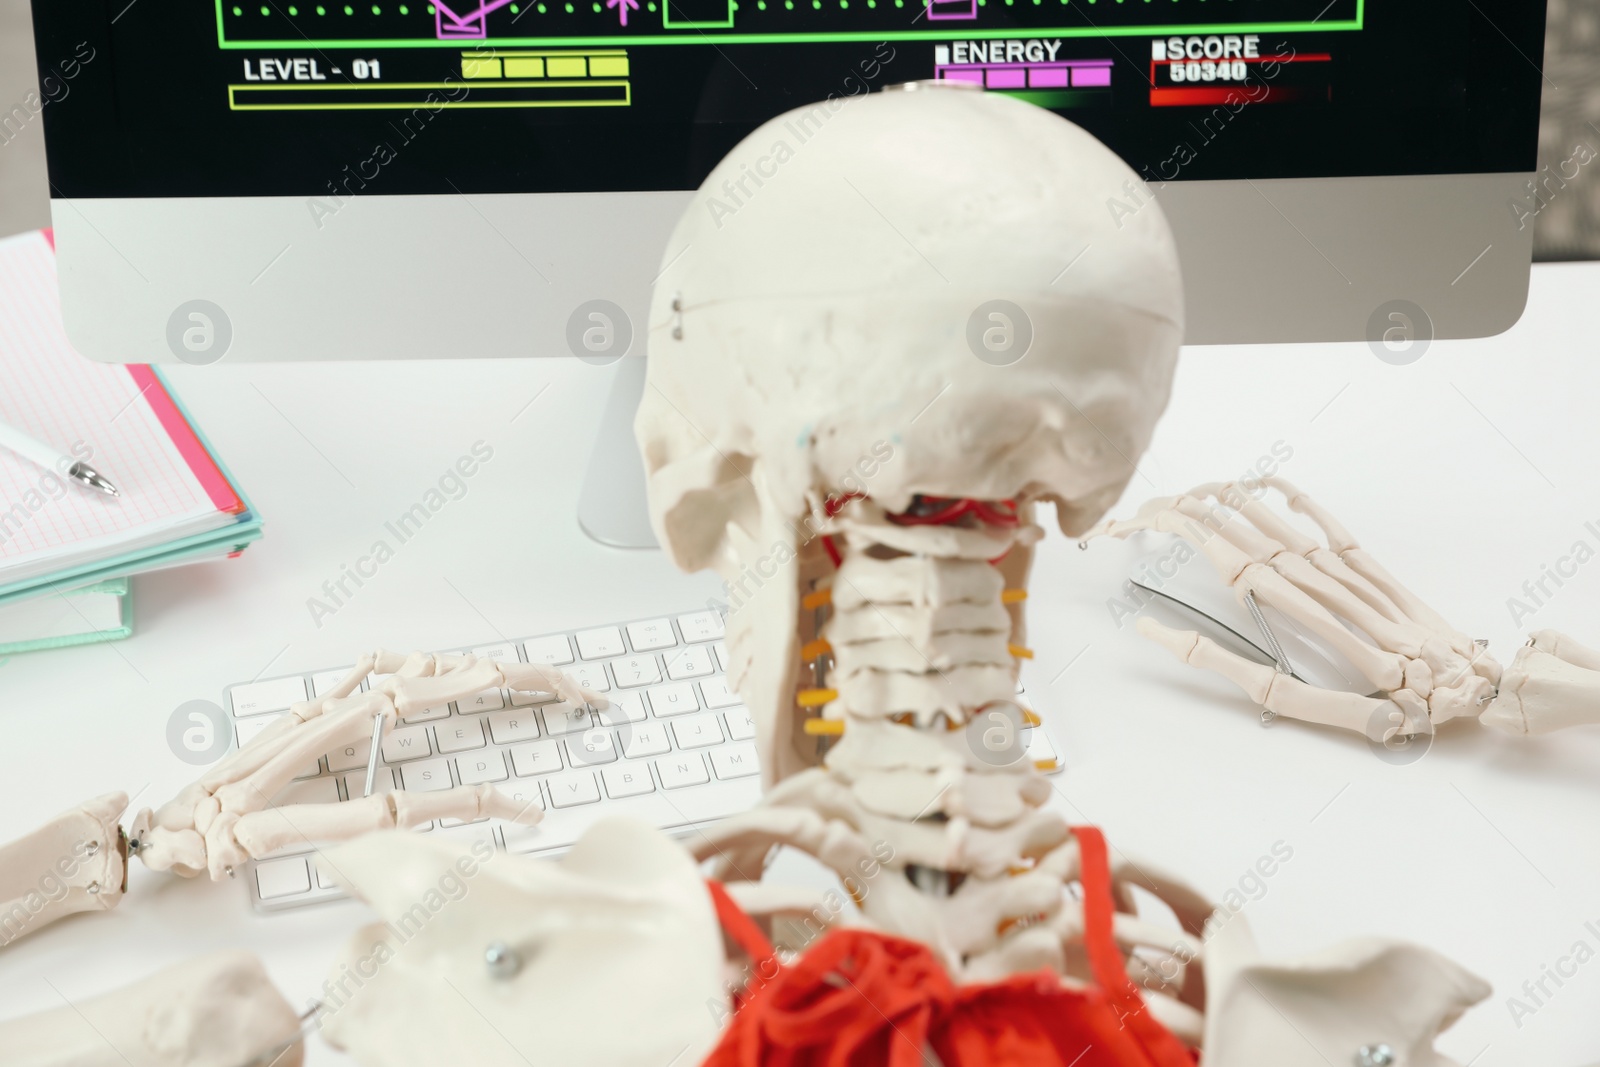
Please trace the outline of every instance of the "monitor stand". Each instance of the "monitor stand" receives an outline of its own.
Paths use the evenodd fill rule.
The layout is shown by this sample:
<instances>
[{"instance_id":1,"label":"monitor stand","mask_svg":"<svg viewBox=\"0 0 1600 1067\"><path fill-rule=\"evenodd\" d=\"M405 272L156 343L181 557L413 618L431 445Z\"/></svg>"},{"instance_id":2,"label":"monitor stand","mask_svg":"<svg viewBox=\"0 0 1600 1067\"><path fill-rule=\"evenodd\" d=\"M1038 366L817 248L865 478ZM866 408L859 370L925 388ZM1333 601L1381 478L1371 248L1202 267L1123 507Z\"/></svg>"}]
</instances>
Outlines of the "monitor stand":
<instances>
[{"instance_id":1,"label":"monitor stand","mask_svg":"<svg viewBox=\"0 0 1600 1067\"><path fill-rule=\"evenodd\" d=\"M646 359L642 356L629 356L619 361L612 387L601 417L599 430L578 499L578 521L585 534L603 545L627 549L657 548L658 544L649 523L644 470L632 426L645 386Z\"/></svg>"}]
</instances>

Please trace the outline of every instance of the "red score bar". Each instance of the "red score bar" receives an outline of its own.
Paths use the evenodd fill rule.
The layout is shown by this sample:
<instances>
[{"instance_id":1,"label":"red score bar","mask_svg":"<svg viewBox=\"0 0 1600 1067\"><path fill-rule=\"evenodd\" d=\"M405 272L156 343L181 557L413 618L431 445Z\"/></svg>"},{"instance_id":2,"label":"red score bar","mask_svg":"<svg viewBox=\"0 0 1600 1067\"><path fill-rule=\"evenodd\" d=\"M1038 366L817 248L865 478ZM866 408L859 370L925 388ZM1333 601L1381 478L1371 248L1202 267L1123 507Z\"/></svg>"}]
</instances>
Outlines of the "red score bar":
<instances>
[{"instance_id":1,"label":"red score bar","mask_svg":"<svg viewBox=\"0 0 1600 1067\"><path fill-rule=\"evenodd\" d=\"M1258 93L1247 98L1239 85L1226 87L1178 88L1153 88L1150 92L1150 105L1155 106L1184 106L1223 105L1232 103L1240 99L1249 99L1251 103L1286 102L1306 97L1301 89L1287 88L1269 88L1265 94Z\"/></svg>"},{"instance_id":2,"label":"red score bar","mask_svg":"<svg viewBox=\"0 0 1600 1067\"><path fill-rule=\"evenodd\" d=\"M1263 95L1261 82L1249 83L1237 81L1201 86L1168 87L1156 85L1158 67L1191 62L1186 59L1151 60L1150 69L1150 106L1212 106L1229 104L1243 97L1253 103L1282 103L1331 93L1331 87L1320 86L1313 89L1301 86L1268 86ZM1290 56L1263 56L1247 58L1234 58L1227 61L1246 64L1311 62L1322 63L1331 62L1331 54L1320 53ZM1250 92L1244 92L1248 84Z\"/></svg>"}]
</instances>

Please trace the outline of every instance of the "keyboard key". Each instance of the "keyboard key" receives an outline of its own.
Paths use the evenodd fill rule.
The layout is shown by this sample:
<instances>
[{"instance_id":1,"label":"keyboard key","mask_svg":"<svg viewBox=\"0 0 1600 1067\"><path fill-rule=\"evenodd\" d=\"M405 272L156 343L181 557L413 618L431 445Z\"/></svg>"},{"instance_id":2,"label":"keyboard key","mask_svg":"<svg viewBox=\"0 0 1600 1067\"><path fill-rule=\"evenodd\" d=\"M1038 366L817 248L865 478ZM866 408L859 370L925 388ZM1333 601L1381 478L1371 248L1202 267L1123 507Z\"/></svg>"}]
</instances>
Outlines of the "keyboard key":
<instances>
[{"instance_id":1,"label":"keyboard key","mask_svg":"<svg viewBox=\"0 0 1600 1067\"><path fill-rule=\"evenodd\" d=\"M667 754L670 750L665 724L653 722L626 728L621 731L623 754L630 759Z\"/></svg>"},{"instance_id":2,"label":"keyboard key","mask_svg":"<svg viewBox=\"0 0 1600 1067\"><path fill-rule=\"evenodd\" d=\"M698 752L681 753L669 758L655 761L657 771L665 788L672 789L705 783L709 781L703 758Z\"/></svg>"},{"instance_id":3,"label":"keyboard key","mask_svg":"<svg viewBox=\"0 0 1600 1067\"><path fill-rule=\"evenodd\" d=\"M441 791L453 787L447 759L432 759L408 764L400 768L403 789L414 792Z\"/></svg>"},{"instance_id":4,"label":"keyboard key","mask_svg":"<svg viewBox=\"0 0 1600 1067\"><path fill-rule=\"evenodd\" d=\"M710 641L722 638L724 633L723 621L720 614L714 611L706 611L679 616L676 620L686 643L694 643Z\"/></svg>"},{"instance_id":5,"label":"keyboard key","mask_svg":"<svg viewBox=\"0 0 1600 1067\"><path fill-rule=\"evenodd\" d=\"M513 710L496 712L490 715L487 720L493 741L496 745L506 745L539 738L539 730L536 713L531 710L517 711Z\"/></svg>"},{"instance_id":6,"label":"keyboard key","mask_svg":"<svg viewBox=\"0 0 1600 1067\"><path fill-rule=\"evenodd\" d=\"M729 745L711 750L709 754L714 772L719 780L727 780L759 774L759 759L754 745L749 743Z\"/></svg>"},{"instance_id":7,"label":"keyboard key","mask_svg":"<svg viewBox=\"0 0 1600 1067\"><path fill-rule=\"evenodd\" d=\"M549 781L552 803L555 808L567 808L596 802L601 798L594 771L578 771L554 776Z\"/></svg>"},{"instance_id":8,"label":"keyboard key","mask_svg":"<svg viewBox=\"0 0 1600 1067\"><path fill-rule=\"evenodd\" d=\"M711 654L704 645L683 647L665 655L668 678L679 681L711 675L714 671Z\"/></svg>"},{"instance_id":9,"label":"keyboard key","mask_svg":"<svg viewBox=\"0 0 1600 1067\"><path fill-rule=\"evenodd\" d=\"M508 776L502 754L496 750L490 750L483 753L468 757L460 757L455 760L457 775L462 786L469 786L505 780Z\"/></svg>"},{"instance_id":10,"label":"keyboard key","mask_svg":"<svg viewBox=\"0 0 1600 1067\"><path fill-rule=\"evenodd\" d=\"M518 662L519 658L514 644L507 642L472 649L472 654L480 658L513 662Z\"/></svg>"},{"instance_id":11,"label":"keyboard key","mask_svg":"<svg viewBox=\"0 0 1600 1067\"><path fill-rule=\"evenodd\" d=\"M660 670L655 657L651 655L629 657L612 661L611 666L613 675L619 688L625 689L658 683L662 680Z\"/></svg>"},{"instance_id":12,"label":"keyboard key","mask_svg":"<svg viewBox=\"0 0 1600 1067\"><path fill-rule=\"evenodd\" d=\"M482 721L478 719L457 717L435 728L438 751L442 754L453 753L483 747L485 743Z\"/></svg>"},{"instance_id":13,"label":"keyboard key","mask_svg":"<svg viewBox=\"0 0 1600 1067\"><path fill-rule=\"evenodd\" d=\"M755 725L746 707L729 708L724 715L730 739L734 741L745 741L753 739L755 735Z\"/></svg>"},{"instance_id":14,"label":"keyboard key","mask_svg":"<svg viewBox=\"0 0 1600 1067\"><path fill-rule=\"evenodd\" d=\"M619 692L610 698L608 706L597 710L598 716L602 725L612 726L628 723L643 722L646 716L643 695L638 692Z\"/></svg>"},{"instance_id":15,"label":"keyboard key","mask_svg":"<svg viewBox=\"0 0 1600 1067\"><path fill-rule=\"evenodd\" d=\"M635 652L646 652L675 646L677 642L669 619L662 618L638 623L632 623L627 626L628 638Z\"/></svg>"},{"instance_id":16,"label":"keyboard key","mask_svg":"<svg viewBox=\"0 0 1600 1067\"><path fill-rule=\"evenodd\" d=\"M239 748L243 748L256 738L266 727L281 717L281 715L272 715L247 719L236 724L235 729L237 744Z\"/></svg>"},{"instance_id":17,"label":"keyboard key","mask_svg":"<svg viewBox=\"0 0 1600 1067\"><path fill-rule=\"evenodd\" d=\"M523 644L527 662L563 665L571 663L574 659L568 637L558 634L545 637L526 640Z\"/></svg>"},{"instance_id":18,"label":"keyboard key","mask_svg":"<svg viewBox=\"0 0 1600 1067\"><path fill-rule=\"evenodd\" d=\"M725 641L719 641L711 646L718 662L720 670L727 672L730 668L730 659L727 647Z\"/></svg>"},{"instance_id":19,"label":"keyboard key","mask_svg":"<svg viewBox=\"0 0 1600 1067\"><path fill-rule=\"evenodd\" d=\"M413 724L431 721L435 721L450 717L450 707L448 703L424 708L403 717L403 721L408 724Z\"/></svg>"},{"instance_id":20,"label":"keyboard key","mask_svg":"<svg viewBox=\"0 0 1600 1067\"><path fill-rule=\"evenodd\" d=\"M319 697L332 690L349 673L350 667L342 670L332 670L315 673L311 677L312 697Z\"/></svg>"},{"instance_id":21,"label":"keyboard key","mask_svg":"<svg viewBox=\"0 0 1600 1067\"><path fill-rule=\"evenodd\" d=\"M704 680L700 682L701 693L708 709L720 709L739 704L741 699L730 690L725 677L717 677Z\"/></svg>"},{"instance_id":22,"label":"keyboard key","mask_svg":"<svg viewBox=\"0 0 1600 1067\"><path fill-rule=\"evenodd\" d=\"M591 717L587 709L563 702L544 706L542 710L548 735L555 736L586 730L593 726Z\"/></svg>"},{"instance_id":23,"label":"keyboard key","mask_svg":"<svg viewBox=\"0 0 1600 1067\"><path fill-rule=\"evenodd\" d=\"M435 838L449 840L459 848L469 848L475 843L480 841L494 848L496 843L493 824L487 820L464 824L454 820L440 820L439 827Z\"/></svg>"},{"instance_id":24,"label":"keyboard key","mask_svg":"<svg viewBox=\"0 0 1600 1067\"><path fill-rule=\"evenodd\" d=\"M304 679L298 676L247 683L234 687L229 695L235 717L241 717L286 710L294 703L307 698Z\"/></svg>"},{"instance_id":25,"label":"keyboard key","mask_svg":"<svg viewBox=\"0 0 1600 1067\"><path fill-rule=\"evenodd\" d=\"M326 869L322 863L313 860L312 865L315 870L317 887L321 889L335 889L340 887L334 876Z\"/></svg>"},{"instance_id":26,"label":"keyboard key","mask_svg":"<svg viewBox=\"0 0 1600 1067\"><path fill-rule=\"evenodd\" d=\"M246 719L237 723L235 728L238 747L242 748L253 740L268 726L279 719L282 715L271 715ZM320 764L314 759L309 761L298 770L294 777L299 778L315 777L320 771Z\"/></svg>"},{"instance_id":27,"label":"keyboard key","mask_svg":"<svg viewBox=\"0 0 1600 1067\"><path fill-rule=\"evenodd\" d=\"M615 762L617 755L615 740L611 732L603 729L593 729L580 734L570 735L565 740L569 764L575 769Z\"/></svg>"},{"instance_id":28,"label":"keyboard key","mask_svg":"<svg viewBox=\"0 0 1600 1067\"><path fill-rule=\"evenodd\" d=\"M605 671L603 664L592 664L584 663L568 668L567 672L568 676L582 686L592 691L601 693L608 692L611 687Z\"/></svg>"},{"instance_id":29,"label":"keyboard key","mask_svg":"<svg viewBox=\"0 0 1600 1067\"><path fill-rule=\"evenodd\" d=\"M262 900L269 900L307 892L312 888L306 859L297 857L258 863L255 870L259 895Z\"/></svg>"},{"instance_id":30,"label":"keyboard key","mask_svg":"<svg viewBox=\"0 0 1600 1067\"><path fill-rule=\"evenodd\" d=\"M384 762L392 764L421 758L432 754L426 727L422 726L396 728L386 733L382 741L382 757ZM368 746L364 744L360 748L364 754ZM361 764L366 763L366 757L363 753Z\"/></svg>"},{"instance_id":31,"label":"keyboard key","mask_svg":"<svg viewBox=\"0 0 1600 1067\"><path fill-rule=\"evenodd\" d=\"M547 740L521 745L508 750L511 756L514 773L521 779L562 769L563 764L556 742Z\"/></svg>"},{"instance_id":32,"label":"keyboard key","mask_svg":"<svg viewBox=\"0 0 1600 1067\"><path fill-rule=\"evenodd\" d=\"M351 801L363 799L365 787L365 775L364 771L344 775L342 779L346 798ZM380 766L375 772L372 796L376 796L392 792L396 789L394 771Z\"/></svg>"},{"instance_id":33,"label":"keyboard key","mask_svg":"<svg viewBox=\"0 0 1600 1067\"><path fill-rule=\"evenodd\" d=\"M647 691L653 713L658 717L668 717L698 711L700 706L695 696L693 685L689 683L679 683L660 686Z\"/></svg>"},{"instance_id":34,"label":"keyboard key","mask_svg":"<svg viewBox=\"0 0 1600 1067\"><path fill-rule=\"evenodd\" d=\"M472 825L479 825L486 824L490 818L486 816L475 820L469 821L456 818L441 818L436 822L439 829L452 829ZM456 760L458 774L461 760Z\"/></svg>"},{"instance_id":35,"label":"keyboard key","mask_svg":"<svg viewBox=\"0 0 1600 1067\"><path fill-rule=\"evenodd\" d=\"M621 763L604 768L602 772L607 795L614 799L653 792L655 788L653 779L647 763Z\"/></svg>"},{"instance_id":36,"label":"keyboard key","mask_svg":"<svg viewBox=\"0 0 1600 1067\"><path fill-rule=\"evenodd\" d=\"M545 810L545 800L538 780L513 778L498 790L524 808L535 807L541 810Z\"/></svg>"},{"instance_id":37,"label":"keyboard key","mask_svg":"<svg viewBox=\"0 0 1600 1067\"><path fill-rule=\"evenodd\" d=\"M557 699L556 694L538 691L527 691L509 690L510 704L515 707L524 707L548 703Z\"/></svg>"},{"instance_id":38,"label":"keyboard key","mask_svg":"<svg viewBox=\"0 0 1600 1067\"><path fill-rule=\"evenodd\" d=\"M623 642L621 633L617 627L611 626L582 631L575 634L580 656L586 660L603 659L625 654L627 650Z\"/></svg>"},{"instance_id":39,"label":"keyboard key","mask_svg":"<svg viewBox=\"0 0 1600 1067\"><path fill-rule=\"evenodd\" d=\"M462 714L470 714L498 710L506 706L502 692L498 689L487 689L471 695L456 702L457 710Z\"/></svg>"},{"instance_id":40,"label":"keyboard key","mask_svg":"<svg viewBox=\"0 0 1600 1067\"><path fill-rule=\"evenodd\" d=\"M704 713L675 719L671 723L674 737L678 748L683 749L701 748L720 743L724 738L716 714Z\"/></svg>"},{"instance_id":41,"label":"keyboard key","mask_svg":"<svg viewBox=\"0 0 1600 1067\"><path fill-rule=\"evenodd\" d=\"M370 738L361 741L349 743L326 754L329 770L334 773L366 767L369 761L370 747Z\"/></svg>"}]
</instances>

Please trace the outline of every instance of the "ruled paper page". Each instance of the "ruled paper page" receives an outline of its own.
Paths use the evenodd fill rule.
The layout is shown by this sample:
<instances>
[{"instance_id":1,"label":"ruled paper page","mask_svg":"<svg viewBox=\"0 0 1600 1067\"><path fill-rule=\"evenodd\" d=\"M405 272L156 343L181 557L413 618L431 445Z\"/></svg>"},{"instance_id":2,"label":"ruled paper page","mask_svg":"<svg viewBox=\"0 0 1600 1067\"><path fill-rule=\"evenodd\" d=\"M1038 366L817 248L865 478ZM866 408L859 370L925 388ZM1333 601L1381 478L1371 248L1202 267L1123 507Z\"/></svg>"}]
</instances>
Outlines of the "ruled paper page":
<instances>
[{"instance_id":1,"label":"ruled paper page","mask_svg":"<svg viewBox=\"0 0 1600 1067\"><path fill-rule=\"evenodd\" d=\"M126 366L92 362L71 349L62 323L54 252L43 234L36 232L0 240L0 421L95 467L122 491L120 500L81 488L57 471L49 471L0 447L0 586L227 525L233 517L218 511L152 409Z\"/></svg>"}]
</instances>

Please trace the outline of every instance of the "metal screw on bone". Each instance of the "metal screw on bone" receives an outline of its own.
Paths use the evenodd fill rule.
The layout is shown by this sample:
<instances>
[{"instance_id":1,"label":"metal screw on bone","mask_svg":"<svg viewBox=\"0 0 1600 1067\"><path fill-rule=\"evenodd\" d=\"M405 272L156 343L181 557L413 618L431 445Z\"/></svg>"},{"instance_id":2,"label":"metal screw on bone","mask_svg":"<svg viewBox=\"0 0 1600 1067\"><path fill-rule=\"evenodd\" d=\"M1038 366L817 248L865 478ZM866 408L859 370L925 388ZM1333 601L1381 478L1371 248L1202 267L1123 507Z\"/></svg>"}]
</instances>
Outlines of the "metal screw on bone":
<instances>
[{"instance_id":1,"label":"metal screw on bone","mask_svg":"<svg viewBox=\"0 0 1600 1067\"><path fill-rule=\"evenodd\" d=\"M508 980L520 971L522 964L521 958L509 945L502 941L496 941L487 946L484 953L484 961L490 976L497 980Z\"/></svg>"},{"instance_id":2,"label":"metal screw on bone","mask_svg":"<svg viewBox=\"0 0 1600 1067\"><path fill-rule=\"evenodd\" d=\"M90 841L85 848L85 854L90 857L96 856L101 845L96 841Z\"/></svg>"},{"instance_id":3,"label":"metal screw on bone","mask_svg":"<svg viewBox=\"0 0 1600 1067\"><path fill-rule=\"evenodd\" d=\"M101 888L99 881L92 881L86 888L87 893L91 895L99 895Z\"/></svg>"},{"instance_id":4,"label":"metal screw on bone","mask_svg":"<svg viewBox=\"0 0 1600 1067\"><path fill-rule=\"evenodd\" d=\"M1391 1046L1381 1043L1372 1045L1363 1045L1358 1049L1355 1059L1356 1067L1392 1067L1396 1062L1395 1055Z\"/></svg>"},{"instance_id":5,"label":"metal screw on bone","mask_svg":"<svg viewBox=\"0 0 1600 1067\"><path fill-rule=\"evenodd\" d=\"M1278 716L1276 712L1264 709L1260 715L1260 722L1263 727L1270 726Z\"/></svg>"}]
</instances>

